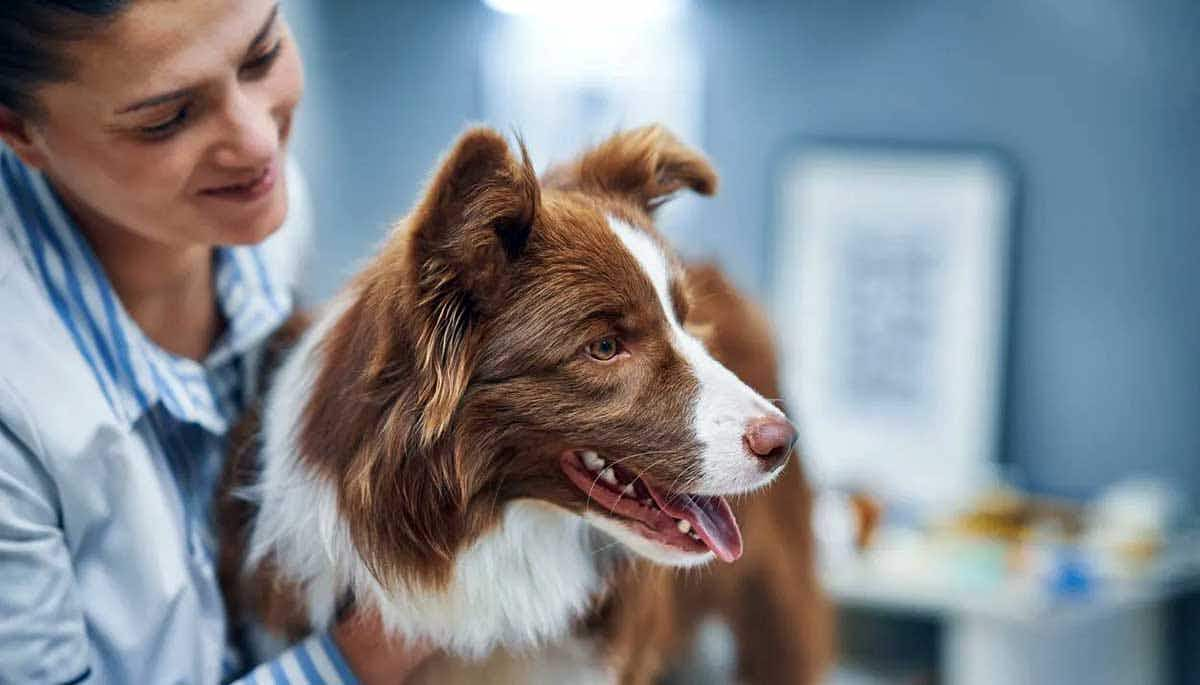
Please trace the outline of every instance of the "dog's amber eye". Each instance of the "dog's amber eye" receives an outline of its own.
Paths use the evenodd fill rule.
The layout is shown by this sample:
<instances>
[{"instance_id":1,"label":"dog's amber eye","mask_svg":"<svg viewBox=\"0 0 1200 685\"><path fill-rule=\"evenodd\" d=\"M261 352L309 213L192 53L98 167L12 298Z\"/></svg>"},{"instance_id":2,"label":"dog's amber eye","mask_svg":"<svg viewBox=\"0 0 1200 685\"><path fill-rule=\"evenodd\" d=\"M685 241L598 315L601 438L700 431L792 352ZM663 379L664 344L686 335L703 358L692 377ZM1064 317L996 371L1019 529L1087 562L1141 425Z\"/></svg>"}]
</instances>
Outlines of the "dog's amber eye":
<instances>
[{"instance_id":1,"label":"dog's amber eye","mask_svg":"<svg viewBox=\"0 0 1200 685\"><path fill-rule=\"evenodd\" d=\"M590 343L587 348L587 353L593 358L600 361L609 361L616 357L620 350L617 338L610 336L606 336Z\"/></svg>"}]
</instances>

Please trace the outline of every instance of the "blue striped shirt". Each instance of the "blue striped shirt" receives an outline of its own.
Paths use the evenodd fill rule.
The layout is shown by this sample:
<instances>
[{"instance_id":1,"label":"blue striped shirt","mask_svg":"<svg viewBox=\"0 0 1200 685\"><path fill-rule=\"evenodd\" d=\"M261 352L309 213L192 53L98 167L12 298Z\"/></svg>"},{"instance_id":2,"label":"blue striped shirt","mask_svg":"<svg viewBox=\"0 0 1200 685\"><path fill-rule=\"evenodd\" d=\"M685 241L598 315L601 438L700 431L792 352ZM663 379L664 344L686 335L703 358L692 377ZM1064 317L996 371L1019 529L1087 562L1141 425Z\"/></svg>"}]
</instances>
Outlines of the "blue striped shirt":
<instances>
[{"instance_id":1,"label":"blue striped shirt","mask_svg":"<svg viewBox=\"0 0 1200 685\"><path fill-rule=\"evenodd\" d=\"M213 255L215 291L225 330L203 362L173 355L151 341L124 310L101 265L45 178L0 146L0 682L205 683L230 682L296 685L356 682L329 636L315 635L248 672L241 650L231 640L216 579L210 503L225 454L227 433L256 391L253 381L264 341L290 315L298 244L302 244L300 177L289 167L288 182L292 211L285 226L262 246L216 248Z\"/></svg>"}]
</instances>

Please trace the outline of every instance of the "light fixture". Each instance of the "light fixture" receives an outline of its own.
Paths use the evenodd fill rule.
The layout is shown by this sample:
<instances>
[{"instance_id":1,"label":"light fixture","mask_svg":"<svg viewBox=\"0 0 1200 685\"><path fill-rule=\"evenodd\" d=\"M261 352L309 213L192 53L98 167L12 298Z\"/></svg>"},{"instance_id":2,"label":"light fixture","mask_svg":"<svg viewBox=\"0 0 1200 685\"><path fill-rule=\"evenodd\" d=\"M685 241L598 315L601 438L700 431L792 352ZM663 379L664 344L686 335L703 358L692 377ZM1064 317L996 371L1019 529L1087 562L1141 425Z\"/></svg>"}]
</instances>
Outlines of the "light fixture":
<instances>
[{"instance_id":1,"label":"light fixture","mask_svg":"<svg viewBox=\"0 0 1200 685\"><path fill-rule=\"evenodd\" d=\"M650 23L671 18L681 13L688 4L688 0L483 0L484 4L498 12L524 18L559 22L564 21L600 21L606 23Z\"/></svg>"}]
</instances>

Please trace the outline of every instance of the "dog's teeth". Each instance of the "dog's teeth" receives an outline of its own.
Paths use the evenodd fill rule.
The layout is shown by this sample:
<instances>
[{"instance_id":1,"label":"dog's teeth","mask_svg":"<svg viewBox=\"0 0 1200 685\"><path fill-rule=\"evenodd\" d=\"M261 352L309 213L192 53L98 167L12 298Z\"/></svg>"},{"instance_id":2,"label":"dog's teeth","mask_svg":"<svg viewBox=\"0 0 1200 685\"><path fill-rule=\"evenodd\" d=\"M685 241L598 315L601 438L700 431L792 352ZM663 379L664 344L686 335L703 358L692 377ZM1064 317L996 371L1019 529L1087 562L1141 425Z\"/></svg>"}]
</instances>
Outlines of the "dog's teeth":
<instances>
[{"instance_id":1,"label":"dog's teeth","mask_svg":"<svg viewBox=\"0 0 1200 685\"><path fill-rule=\"evenodd\" d=\"M650 498L643 498L642 502L645 506L650 507L657 508L656 503Z\"/></svg>"},{"instance_id":2,"label":"dog's teeth","mask_svg":"<svg viewBox=\"0 0 1200 685\"><path fill-rule=\"evenodd\" d=\"M595 471L599 471L605 467L605 460L598 455L595 451L589 450L584 451L580 452L580 457L584 465L590 470Z\"/></svg>"},{"instance_id":3,"label":"dog's teeth","mask_svg":"<svg viewBox=\"0 0 1200 685\"><path fill-rule=\"evenodd\" d=\"M622 491L622 494L627 497L633 497L635 493L634 492L634 488L631 482L625 486Z\"/></svg>"},{"instance_id":4,"label":"dog's teeth","mask_svg":"<svg viewBox=\"0 0 1200 685\"><path fill-rule=\"evenodd\" d=\"M682 533L687 534L691 532L691 525L689 521L681 519L677 521L677 529Z\"/></svg>"},{"instance_id":5,"label":"dog's teeth","mask_svg":"<svg viewBox=\"0 0 1200 685\"><path fill-rule=\"evenodd\" d=\"M693 531L688 533L688 537L696 541L700 541L700 539L698 535Z\"/></svg>"},{"instance_id":6,"label":"dog's teeth","mask_svg":"<svg viewBox=\"0 0 1200 685\"><path fill-rule=\"evenodd\" d=\"M612 468L606 468L600 472L600 478L610 485L617 485L618 483L615 473Z\"/></svg>"}]
</instances>

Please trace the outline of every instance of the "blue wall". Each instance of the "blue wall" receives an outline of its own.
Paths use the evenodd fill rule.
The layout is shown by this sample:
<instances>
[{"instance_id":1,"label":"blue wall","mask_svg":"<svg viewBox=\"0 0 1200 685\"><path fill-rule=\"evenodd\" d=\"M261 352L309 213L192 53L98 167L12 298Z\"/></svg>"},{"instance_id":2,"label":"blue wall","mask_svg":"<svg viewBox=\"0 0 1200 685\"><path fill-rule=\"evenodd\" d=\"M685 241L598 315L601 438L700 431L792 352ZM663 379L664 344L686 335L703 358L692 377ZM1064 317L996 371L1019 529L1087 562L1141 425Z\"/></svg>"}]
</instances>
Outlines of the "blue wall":
<instances>
[{"instance_id":1,"label":"blue wall","mask_svg":"<svg viewBox=\"0 0 1200 685\"><path fill-rule=\"evenodd\" d=\"M1010 0L999 2L845 0L841 2L697 2L688 27L703 44L707 60L705 147L723 175L722 194L695 213L691 252L715 252L745 287L764 290L772 160L801 134L938 142L976 142L998 146L1013 157L1022 175L1023 203L1015 256L1004 453L1031 488L1084 495L1127 474L1152 473L1200 495L1200 300L1195 272L1200 256L1200 2L1108 0ZM394 219L410 207L436 157L466 123L478 117L477 46L494 16L479 3L313 2L290 7L308 59L310 86L298 148L315 188L324 260L312 283L316 296L328 295Z\"/></svg>"},{"instance_id":2,"label":"blue wall","mask_svg":"<svg viewBox=\"0 0 1200 685\"><path fill-rule=\"evenodd\" d=\"M1015 265L1005 453L1035 488L1083 494L1134 471L1158 474L1200 495L1200 306L1195 269L1200 255L1200 68L1200 4L1150 2L1013 0L999 3L923 2L764 3L715 5L703 14L710 71L708 149L724 172L725 195L708 216L713 226L739 227L751 244L759 240L768 210L761 203L769 183L767 159L797 133L994 144L1009 152L1022 172L1024 199Z\"/></svg>"},{"instance_id":3,"label":"blue wall","mask_svg":"<svg viewBox=\"0 0 1200 685\"><path fill-rule=\"evenodd\" d=\"M307 94L297 125L296 151L311 183L318 220L320 267L311 274L311 294L320 300L331 294L382 238L391 223L411 209L441 153L462 129L477 118L477 43L491 15L480 3L460 0L434 3L355 0L351 2L292 0L286 7L306 62Z\"/></svg>"}]
</instances>

